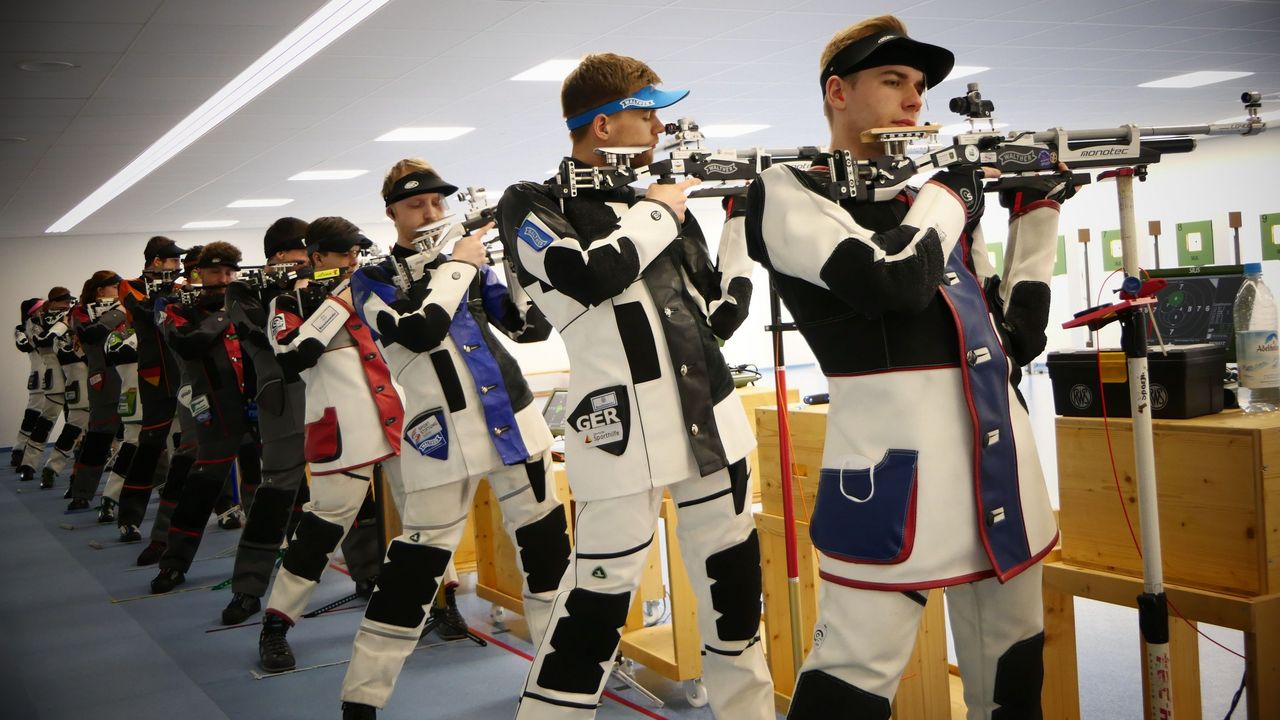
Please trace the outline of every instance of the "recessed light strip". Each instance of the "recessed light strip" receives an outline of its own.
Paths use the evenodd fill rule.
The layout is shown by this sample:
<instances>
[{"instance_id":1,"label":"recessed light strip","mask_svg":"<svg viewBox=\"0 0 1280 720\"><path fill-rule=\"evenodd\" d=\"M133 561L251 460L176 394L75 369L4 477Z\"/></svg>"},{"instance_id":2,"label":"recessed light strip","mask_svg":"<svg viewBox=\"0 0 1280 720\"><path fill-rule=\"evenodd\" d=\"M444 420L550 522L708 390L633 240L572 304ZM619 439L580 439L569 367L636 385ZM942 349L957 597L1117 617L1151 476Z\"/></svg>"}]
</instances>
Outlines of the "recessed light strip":
<instances>
[{"instance_id":1,"label":"recessed light strip","mask_svg":"<svg viewBox=\"0 0 1280 720\"><path fill-rule=\"evenodd\" d=\"M194 142L301 64L340 37L389 0L330 0L251 65L127 165L48 228L47 233L65 232L71 229Z\"/></svg>"}]
</instances>

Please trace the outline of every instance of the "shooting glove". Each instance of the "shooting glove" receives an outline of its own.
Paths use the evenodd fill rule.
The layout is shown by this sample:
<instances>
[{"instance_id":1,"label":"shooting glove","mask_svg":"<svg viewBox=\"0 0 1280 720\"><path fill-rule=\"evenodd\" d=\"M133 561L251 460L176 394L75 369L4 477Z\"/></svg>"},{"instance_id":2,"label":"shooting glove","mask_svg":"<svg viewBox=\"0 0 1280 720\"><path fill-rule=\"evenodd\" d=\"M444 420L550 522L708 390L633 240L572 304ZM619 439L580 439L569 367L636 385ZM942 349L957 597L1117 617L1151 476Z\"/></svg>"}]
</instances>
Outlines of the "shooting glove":
<instances>
[{"instance_id":1,"label":"shooting glove","mask_svg":"<svg viewBox=\"0 0 1280 720\"><path fill-rule=\"evenodd\" d=\"M964 232L971 235L973 230L980 221L985 207L983 191L983 173L978 166L956 166L935 174L932 179L956 193L965 206L966 220Z\"/></svg>"},{"instance_id":2,"label":"shooting glove","mask_svg":"<svg viewBox=\"0 0 1280 720\"><path fill-rule=\"evenodd\" d=\"M1049 200L1059 204L1075 195L1077 189L1074 183L1074 175L1068 171L1020 179L1018 188L1000 192L1000 204L1010 210L1012 216L1020 215L1028 206L1040 201Z\"/></svg>"}]
</instances>

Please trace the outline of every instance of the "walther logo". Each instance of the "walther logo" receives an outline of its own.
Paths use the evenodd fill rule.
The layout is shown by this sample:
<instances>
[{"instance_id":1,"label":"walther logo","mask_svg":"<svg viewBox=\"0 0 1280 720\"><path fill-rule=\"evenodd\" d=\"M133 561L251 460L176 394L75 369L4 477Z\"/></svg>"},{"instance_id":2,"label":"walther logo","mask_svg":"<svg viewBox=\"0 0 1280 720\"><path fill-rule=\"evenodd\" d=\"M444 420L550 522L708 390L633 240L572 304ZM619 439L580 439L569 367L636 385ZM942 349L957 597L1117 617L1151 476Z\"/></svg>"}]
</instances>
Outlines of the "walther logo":
<instances>
[{"instance_id":1,"label":"walther logo","mask_svg":"<svg viewBox=\"0 0 1280 720\"><path fill-rule=\"evenodd\" d=\"M1037 157L1037 152L1033 151L1022 152L1012 151L1007 151L1000 154L1000 162L1005 163L1010 163L1025 164L1034 161Z\"/></svg>"},{"instance_id":2,"label":"walther logo","mask_svg":"<svg viewBox=\"0 0 1280 720\"><path fill-rule=\"evenodd\" d=\"M654 105L656 101L636 98L626 98L620 102L620 108L625 109L635 107L650 107Z\"/></svg>"},{"instance_id":3,"label":"walther logo","mask_svg":"<svg viewBox=\"0 0 1280 720\"><path fill-rule=\"evenodd\" d=\"M1128 147L1101 147L1103 148L1084 149L1080 151L1080 157L1097 157L1120 156L1128 154Z\"/></svg>"},{"instance_id":4,"label":"walther logo","mask_svg":"<svg viewBox=\"0 0 1280 720\"><path fill-rule=\"evenodd\" d=\"M710 174L720 174L725 175L732 174L737 169L733 164L711 163L703 167L705 171Z\"/></svg>"}]
</instances>

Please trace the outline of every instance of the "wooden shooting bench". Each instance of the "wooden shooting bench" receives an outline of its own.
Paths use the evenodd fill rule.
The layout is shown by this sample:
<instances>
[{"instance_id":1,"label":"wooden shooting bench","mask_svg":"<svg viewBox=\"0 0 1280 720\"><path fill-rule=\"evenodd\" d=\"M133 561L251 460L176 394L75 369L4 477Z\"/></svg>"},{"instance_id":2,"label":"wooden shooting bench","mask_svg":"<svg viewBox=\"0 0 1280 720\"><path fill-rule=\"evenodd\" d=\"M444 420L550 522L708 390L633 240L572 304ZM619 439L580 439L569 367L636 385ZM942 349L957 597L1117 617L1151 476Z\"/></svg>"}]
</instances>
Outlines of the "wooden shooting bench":
<instances>
[{"instance_id":1,"label":"wooden shooting bench","mask_svg":"<svg viewBox=\"0 0 1280 720\"><path fill-rule=\"evenodd\" d=\"M1249 720L1280 718L1280 414L1249 415L1233 410L1186 420L1157 420L1153 422L1162 551L1167 596L1170 602L1170 652L1174 713L1180 720L1201 718L1197 621L1244 631ZM1116 490L1102 418L1058 418L1056 422L1060 496L1061 557L1045 566L1046 643L1045 719L1073 719L1079 716L1073 596L1133 607L1142 589L1142 563L1133 538L1140 537L1131 419L1121 418L1109 420L1120 490ZM1133 637L1136 663L1144 658L1135 617Z\"/></svg>"}]
</instances>

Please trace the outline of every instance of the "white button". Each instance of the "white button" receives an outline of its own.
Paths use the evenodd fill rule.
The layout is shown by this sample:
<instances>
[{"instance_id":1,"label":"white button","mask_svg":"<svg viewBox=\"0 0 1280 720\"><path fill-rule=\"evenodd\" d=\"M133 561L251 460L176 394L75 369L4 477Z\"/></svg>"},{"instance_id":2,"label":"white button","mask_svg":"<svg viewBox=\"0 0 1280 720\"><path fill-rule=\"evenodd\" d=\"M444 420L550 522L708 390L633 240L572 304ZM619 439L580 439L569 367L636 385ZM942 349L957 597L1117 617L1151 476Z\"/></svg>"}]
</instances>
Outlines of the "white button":
<instances>
[{"instance_id":1,"label":"white button","mask_svg":"<svg viewBox=\"0 0 1280 720\"><path fill-rule=\"evenodd\" d=\"M664 309L664 313L668 318L672 315L674 311L670 308L666 308Z\"/></svg>"},{"instance_id":2,"label":"white button","mask_svg":"<svg viewBox=\"0 0 1280 720\"><path fill-rule=\"evenodd\" d=\"M452 279L456 280L460 279L461 275L460 273L456 271L452 273Z\"/></svg>"},{"instance_id":3,"label":"white button","mask_svg":"<svg viewBox=\"0 0 1280 720\"><path fill-rule=\"evenodd\" d=\"M694 424L690 426L690 433L695 436L699 434L699 430L698 425Z\"/></svg>"},{"instance_id":4,"label":"white button","mask_svg":"<svg viewBox=\"0 0 1280 720\"><path fill-rule=\"evenodd\" d=\"M687 365L681 365L680 369L680 373L682 376L686 376L688 371Z\"/></svg>"}]
</instances>

